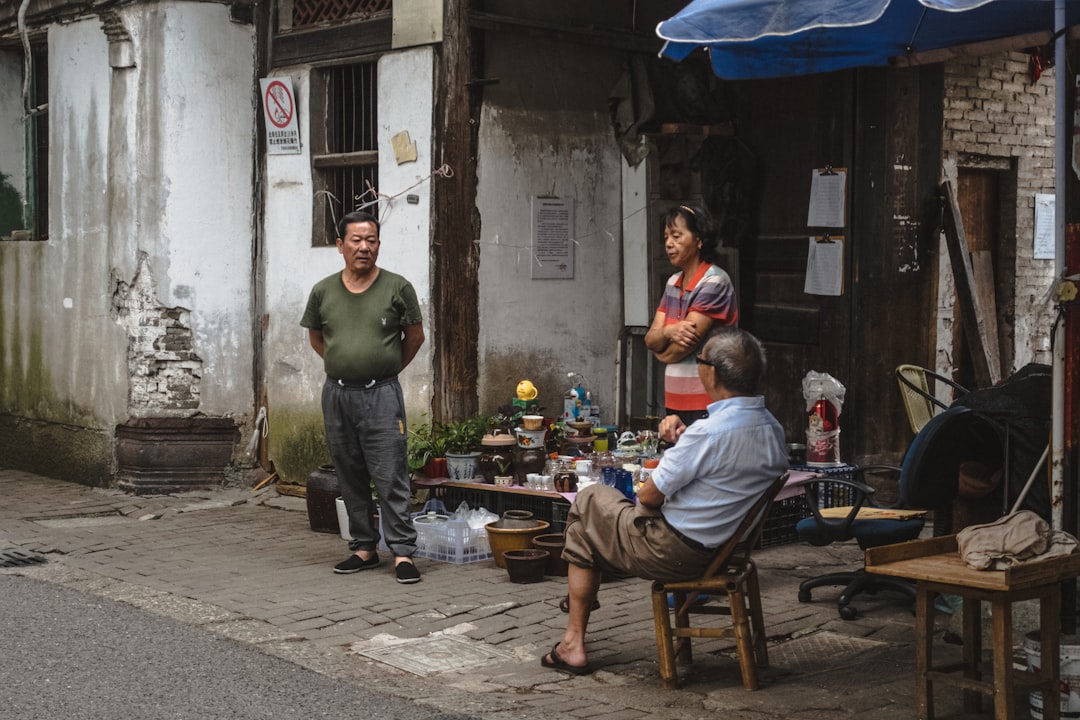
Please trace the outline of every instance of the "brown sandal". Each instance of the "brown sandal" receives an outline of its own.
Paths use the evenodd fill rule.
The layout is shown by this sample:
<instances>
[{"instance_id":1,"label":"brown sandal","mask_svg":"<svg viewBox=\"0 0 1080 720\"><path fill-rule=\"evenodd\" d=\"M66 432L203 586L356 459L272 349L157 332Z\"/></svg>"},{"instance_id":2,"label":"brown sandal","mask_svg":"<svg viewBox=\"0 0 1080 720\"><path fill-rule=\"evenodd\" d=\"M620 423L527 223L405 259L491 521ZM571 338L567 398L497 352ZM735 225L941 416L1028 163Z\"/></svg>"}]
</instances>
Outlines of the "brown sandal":
<instances>
[{"instance_id":1,"label":"brown sandal","mask_svg":"<svg viewBox=\"0 0 1080 720\"><path fill-rule=\"evenodd\" d=\"M558 606L560 610L564 613L569 613L569 596L564 596L560 601ZM598 600L594 600L592 607L592 610L596 610L600 608L600 604Z\"/></svg>"}]
</instances>

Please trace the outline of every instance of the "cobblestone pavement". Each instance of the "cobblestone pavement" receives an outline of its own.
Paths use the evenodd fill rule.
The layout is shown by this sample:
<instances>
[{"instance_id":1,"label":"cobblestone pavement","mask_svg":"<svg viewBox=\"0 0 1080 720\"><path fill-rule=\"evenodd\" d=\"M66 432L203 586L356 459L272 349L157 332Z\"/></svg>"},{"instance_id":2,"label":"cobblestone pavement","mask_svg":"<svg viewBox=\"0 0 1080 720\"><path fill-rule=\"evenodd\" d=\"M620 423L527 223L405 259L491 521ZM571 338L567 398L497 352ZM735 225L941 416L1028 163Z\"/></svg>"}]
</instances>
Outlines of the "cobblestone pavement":
<instances>
[{"instance_id":1,"label":"cobblestone pavement","mask_svg":"<svg viewBox=\"0 0 1080 720\"><path fill-rule=\"evenodd\" d=\"M858 598L859 619L839 620L831 588L818 590L812 603L798 603L796 586L803 578L860 564L862 554L854 544L816 548L793 543L757 552L771 662L756 693L743 690L731 641L696 640L693 664L680 669L684 687L670 692L660 685L648 585L638 578L604 582L590 628L590 661L600 669L588 677L573 677L541 668L538 660L560 636L566 618L556 607L565 590L565 578L549 578L537 584L515 584L491 561L459 565L417 560L424 581L411 586L395 583L390 558L378 569L353 575L333 575L330 568L348 553L339 536L311 531L303 499L278 495L272 488L257 491L225 489L158 497L136 497L114 490L89 488L18 471L0 469L0 552L13 547L45 555L48 562L0 570L74 588L194 624L339 679L448 711L497 720L565 717L596 719L798 718L914 718L914 658L912 613L890 594ZM959 693L938 692L935 707L939 717L961 717ZM956 646L937 644L939 655L960 654Z\"/></svg>"}]
</instances>

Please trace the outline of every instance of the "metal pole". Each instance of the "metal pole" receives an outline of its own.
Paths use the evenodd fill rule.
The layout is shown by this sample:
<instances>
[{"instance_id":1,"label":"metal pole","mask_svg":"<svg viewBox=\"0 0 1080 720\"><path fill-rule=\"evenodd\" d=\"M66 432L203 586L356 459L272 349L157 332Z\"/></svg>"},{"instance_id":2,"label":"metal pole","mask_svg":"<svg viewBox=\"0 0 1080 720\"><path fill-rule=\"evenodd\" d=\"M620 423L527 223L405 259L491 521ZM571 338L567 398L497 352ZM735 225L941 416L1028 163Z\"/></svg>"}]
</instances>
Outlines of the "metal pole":
<instances>
[{"instance_id":1,"label":"metal pole","mask_svg":"<svg viewBox=\"0 0 1080 720\"><path fill-rule=\"evenodd\" d=\"M1065 29L1066 25L1065 0L1055 0L1055 282L1063 278L1065 257L1066 186L1067 156L1066 114L1069 110L1066 104L1067 68ZM1055 323L1053 340L1052 372L1051 489L1052 528L1063 529L1064 459L1064 416L1065 332L1064 323Z\"/></svg>"}]
</instances>

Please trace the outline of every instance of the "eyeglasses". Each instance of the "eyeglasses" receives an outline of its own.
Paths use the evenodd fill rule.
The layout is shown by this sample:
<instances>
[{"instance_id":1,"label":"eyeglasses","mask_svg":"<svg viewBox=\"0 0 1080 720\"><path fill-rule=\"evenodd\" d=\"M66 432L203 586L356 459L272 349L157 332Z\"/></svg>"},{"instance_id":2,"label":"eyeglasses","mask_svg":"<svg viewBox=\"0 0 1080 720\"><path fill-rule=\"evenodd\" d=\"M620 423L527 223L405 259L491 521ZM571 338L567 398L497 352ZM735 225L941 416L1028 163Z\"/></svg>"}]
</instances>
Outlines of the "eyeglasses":
<instances>
[{"instance_id":1,"label":"eyeglasses","mask_svg":"<svg viewBox=\"0 0 1080 720\"><path fill-rule=\"evenodd\" d=\"M701 365L705 365L716 368L716 365L700 356L695 356L695 360L697 364Z\"/></svg>"}]
</instances>

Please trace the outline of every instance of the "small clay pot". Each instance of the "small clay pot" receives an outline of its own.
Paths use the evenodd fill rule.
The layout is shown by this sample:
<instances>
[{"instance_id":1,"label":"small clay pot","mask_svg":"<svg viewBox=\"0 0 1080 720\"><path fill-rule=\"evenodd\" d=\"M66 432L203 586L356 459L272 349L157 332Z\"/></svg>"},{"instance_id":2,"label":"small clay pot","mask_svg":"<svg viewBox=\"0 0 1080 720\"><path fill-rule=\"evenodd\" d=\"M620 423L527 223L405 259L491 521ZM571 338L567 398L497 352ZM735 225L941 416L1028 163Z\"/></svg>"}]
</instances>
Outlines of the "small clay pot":
<instances>
[{"instance_id":1,"label":"small clay pot","mask_svg":"<svg viewBox=\"0 0 1080 720\"><path fill-rule=\"evenodd\" d=\"M549 556L549 552L545 550L529 549L507 550L503 555L510 581L514 583L535 583L543 580L545 571Z\"/></svg>"}]
</instances>

